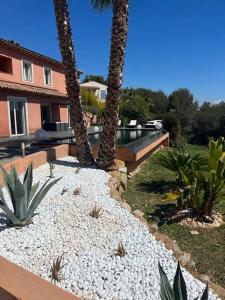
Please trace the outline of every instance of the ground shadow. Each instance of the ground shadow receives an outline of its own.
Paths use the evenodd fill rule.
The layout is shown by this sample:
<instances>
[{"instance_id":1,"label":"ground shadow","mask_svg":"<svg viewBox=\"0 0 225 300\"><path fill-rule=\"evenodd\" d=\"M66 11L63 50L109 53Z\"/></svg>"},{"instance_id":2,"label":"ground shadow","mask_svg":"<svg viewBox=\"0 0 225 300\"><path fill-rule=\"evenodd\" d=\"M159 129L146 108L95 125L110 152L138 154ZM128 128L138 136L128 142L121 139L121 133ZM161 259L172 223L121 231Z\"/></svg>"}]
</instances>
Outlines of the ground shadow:
<instances>
[{"instance_id":1,"label":"ground shadow","mask_svg":"<svg viewBox=\"0 0 225 300\"><path fill-rule=\"evenodd\" d=\"M79 163L77 162L73 162L61 160L55 160L54 159L53 164L58 165L74 168L80 169L76 171L80 172L78 171L81 169L96 169L96 165L94 164L90 166L85 166L87 167L83 166L81 167Z\"/></svg>"},{"instance_id":2,"label":"ground shadow","mask_svg":"<svg viewBox=\"0 0 225 300\"><path fill-rule=\"evenodd\" d=\"M154 212L148 214L148 216L150 220L158 223L158 226L160 226L164 224L171 224L176 221L172 218L177 215L177 211L176 204L171 203L167 203L165 204L157 204L155 207L155 208Z\"/></svg>"},{"instance_id":3,"label":"ground shadow","mask_svg":"<svg viewBox=\"0 0 225 300\"><path fill-rule=\"evenodd\" d=\"M154 193L163 194L170 191L174 188L174 183L173 181L169 181L160 180L156 181L140 182L138 185L138 190L143 192Z\"/></svg>"},{"instance_id":4,"label":"ground shadow","mask_svg":"<svg viewBox=\"0 0 225 300\"><path fill-rule=\"evenodd\" d=\"M8 228L8 221L7 217L5 213L1 212L0 215L0 232L1 232Z\"/></svg>"},{"instance_id":5,"label":"ground shadow","mask_svg":"<svg viewBox=\"0 0 225 300\"><path fill-rule=\"evenodd\" d=\"M56 165L59 165L73 168L77 168L75 167L79 168L80 166L78 162L73 162L61 160L55 160L52 162Z\"/></svg>"}]
</instances>

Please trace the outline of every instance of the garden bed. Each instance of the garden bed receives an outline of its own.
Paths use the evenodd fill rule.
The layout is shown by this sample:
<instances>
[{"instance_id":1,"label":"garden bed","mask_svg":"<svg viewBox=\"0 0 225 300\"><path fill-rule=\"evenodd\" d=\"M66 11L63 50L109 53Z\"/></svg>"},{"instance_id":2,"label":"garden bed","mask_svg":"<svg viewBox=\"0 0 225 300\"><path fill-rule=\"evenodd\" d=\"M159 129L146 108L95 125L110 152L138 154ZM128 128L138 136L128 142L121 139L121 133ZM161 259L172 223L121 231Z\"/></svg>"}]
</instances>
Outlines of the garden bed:
<instances>
[{"instance_id":1,"label":"garden bed","mask_svg":"<svg viewBox=\"0 0 225 300\"><path fill-rule=\"evenodd\" d=\"M163 244L155 239L149 232L148 228L126 210L122 208L117 201L111 198L109 188L107 184L110 176L103 171L89 168L80 168L74 158L69 157L55 161L54 178L63 177L50 191L37 210L37 214L33 219L33 223L19 230L7 227L5 216L1 212L0 227L0 254L4 257L49 281L51 274L50 270L53 260L63 254L63 259L66 264L62 270L62 281L57 283L57 285L74 294L90 300L105 299L123 300L136 299L146 300L153 299L159 299L159 282L158 261L162 265L170 281L173 281L177 263L171 251L166 250ZM184 270L184 275L190 300L201 294L206 285L194 278L191 274ZM45 164L34 171L34 181L45 182L49 175L49 165ZM113 255L121 241L124 246L127 254L123 257ZM100 216L96 219L89 215L94 206L101 207ZM210 292L209 300L219 299ZM6 197L8 196L4 189Z\"/></svg>"},{"instance_id":2,"label":"garden bed","mask_svg":"<svg viewBox=\"0 0 225 300\"><path fill-rule=\"evenodd\" d=\"M145 213L145 217L150 223L154 222L159 225L159 232L167 235L173 240L177 241L182 251L189 252L195 263L196 270L200 274L206 274L211 281L225 288L225 271L224 267L225 255L225 224L214 228L210 228L209 224L205 223L205 229L202 225L194 228L181 225L176 222L165 222L166 217L174 208L174 204L166 204L163 198L164 194L175 188L175 177L173 173L160 166L157 162L160 152L151 156L143 165L140 172L128 182L127 191L123 194L123 198L126 199L133 209L139 209ZM189 145L188 148L192 154L199 154L203 157L207 157L207 149L204 147ZM214 208L219 214L225 216L225 206L223 201ZM225 293L222 292L223 297L225 298Z\"/></svg>"}]
</instances>

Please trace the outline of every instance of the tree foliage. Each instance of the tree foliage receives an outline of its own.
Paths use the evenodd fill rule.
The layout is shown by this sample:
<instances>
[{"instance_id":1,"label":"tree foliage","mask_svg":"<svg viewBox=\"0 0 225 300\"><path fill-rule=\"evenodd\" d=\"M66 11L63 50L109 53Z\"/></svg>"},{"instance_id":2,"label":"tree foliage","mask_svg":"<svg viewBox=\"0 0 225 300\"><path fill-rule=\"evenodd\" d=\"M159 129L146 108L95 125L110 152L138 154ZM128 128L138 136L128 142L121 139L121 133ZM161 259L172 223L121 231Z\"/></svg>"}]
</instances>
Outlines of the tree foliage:
<instances>
[{"instance_id":1,"label":"tree foliage","mask_svg":"<svg viewBox=\"0 0 225 300\"><path fill-rule=\"evenodd\" d=\"M99 75L86 75L82 82L83 83L84 83L88 82L93 81L97 82L101 84L107 85L107 80L105 80L103 76Z\"/></svg>"},{"instance_id":2,"label":"tree foliage","mask_svg":"<svg viewBox=\"0 0 225 300\"><path fill-rule=\"evenodd\" d=\"M216 139L225 135L225 102L221 102L216 104L212 104L209 102L204 102L201 106L196 102L191 92L185 88L181 88L174 91L168 96L162 91L155 91L144 88L124 88L122 96L122 100L120 110L120 119L128 121L132 118L137 119L141 117L149 120L158 119L162 119L165 129L170 132L170 140L172 145L176 146L180 145L180 141L185 140L189 142L207 145L210 138Z\"/></svg>"},{"instance_id":3,"label":"tree foliage","mask_svg":"<svg viewBox=\"0 0 225 300\"><path fill-rule=\"evenodd\" d=\"M122 101L120 108L120 116L123 122L127 122L130 120L135 119L133 120L142 119L147 119L149 116L149 111L148 106L144 100L141 96L131 96L130 98Z\"/></svg>"}]
</instances>

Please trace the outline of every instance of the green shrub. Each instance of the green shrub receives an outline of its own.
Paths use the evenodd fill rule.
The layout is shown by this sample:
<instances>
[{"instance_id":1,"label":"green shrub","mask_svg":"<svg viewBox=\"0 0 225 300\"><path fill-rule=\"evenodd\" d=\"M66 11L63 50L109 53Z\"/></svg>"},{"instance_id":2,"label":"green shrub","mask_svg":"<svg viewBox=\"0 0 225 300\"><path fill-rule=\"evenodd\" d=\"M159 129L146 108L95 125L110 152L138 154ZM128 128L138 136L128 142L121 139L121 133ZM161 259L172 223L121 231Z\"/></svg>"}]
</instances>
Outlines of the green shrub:
<instances>
[{"instance_id":1,"label":"green shrub","mask_svg":"<svg viewBox=\"0 0 225 300\"><path fill-rule=\"evenodd\" d=\"M183 277L181 269L179 263L178 264L176 272L174 279L173 286L172 288L165 273L163 269L159 263L160 283L160 294L161 300L186 300L188 299L185 281ZM201 300L208 300L208 285L207 285L200 299ZM198 300L198 296L197 298L194 300Z\"/></svg>"},{"instance_id":2,"label":"green shrub","mask_svg":"<svg viewBox=\"0 0 225 300\"><path fill-rule=\"evenodd\" d=\"M189 174L193 161L198 169L202 169L205 164L205 160L200 157L201 156L197 154L195 155L191 155L187 150L183 149L176 149L172 150L168 150L161 154L158 158L157 162L162 166L168 169L176 174L176 181L178 185L182 187L183 183L182 174L185 173L186 175L188 172Z\"/></svg>"},{"instance_id":3,"label":"green shrub","mask_svg":"<svg viewBox=\"0 0 225 300\"><path fill-rule=\"evenodd\" d=\"M31 163L26 170L23 182L23 184L20 180L16 171L15 167L12 166L9 175L3 167L1 167L3 179L6 187L10 196L13 208L13 212L8 206L4 197L2 189L0 187L0 208L4 211L8 218L12 226L21 227L26 225L32 222L32 218L36 209L52 186L56 184L60 179L60 178L53 181L49 183L50 179L46 181L44 185L38 191L39 183L32 185L33 181L33 168Z\"/></svg>"},{"instance_id":4,"label":"green shrub","mask_svg":"<svg viewBox=\"0 0 225 300\"><path fill-rule=\"evenodd\" d=\"M211 140L209 143L209 154L207 164L209 172L206 176L201 169L201 164L199 164L199 160L188 159L189 155L180 157L177 153L171 153L161 156L160 164L173 171L177 174L178 182L177 191L166 194L166 198L169 200L177 200L178 206L179 208L188 207L192 208L192 211L201 215L210 216L215 205L221 199L225 185L225 142L223 136L216 141ZM186 167L184 166L186 161Z\"/></svg>"}]
</instances>

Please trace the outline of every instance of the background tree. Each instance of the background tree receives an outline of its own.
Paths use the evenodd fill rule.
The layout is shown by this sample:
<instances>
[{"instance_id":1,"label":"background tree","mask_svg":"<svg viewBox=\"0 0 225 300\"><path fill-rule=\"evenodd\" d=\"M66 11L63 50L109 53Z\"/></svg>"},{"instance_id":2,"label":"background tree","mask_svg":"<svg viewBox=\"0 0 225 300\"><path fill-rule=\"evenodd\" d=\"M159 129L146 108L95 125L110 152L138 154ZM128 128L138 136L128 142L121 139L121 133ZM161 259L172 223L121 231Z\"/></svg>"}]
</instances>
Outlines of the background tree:
<instances>
[{"instance_id":1,"label":"background tree","mask_svg":"<svg viewBox=\"0 0 225 300\"><path fill-rule=\"evenodd\" d=\"M198 103L194 102L194 98L190 91L188 89L182 88L172 92L168 99L169 101L169 110L175 112L176 115L181 125L182 133L188 137L188 134L190 134L192 130L192 126L195 120L196 114L197 116L198 107Z\"/></svg>"},{"instance_id":2,"label":"background tree","mask_svg":"<svg viewBox=\"0 0 225 300\"><path fill-rule=\"evenodd\" d=\"M72 41L72 36L67 0L54 0L55 14L59 40L59 45L62 57L62 60L64 68L66 82L66 86L67 94L70 100L71 108L71 125L74 130L76 139L77 149L78 150L77 155L79 162L82 166L92 165L94 161L88 140L87 131L85 123L85 119L84 114L82 109L80 93L79 80L79 76L77 68L76 61L74 53L74 47Z\"/></svg>"},{"instance_id":3,"label":"background tree","mask_svg":"<svg viewBox=\"0 0 225 300\"><path fill-rule=\"evenodd\" d=\"M169 104L167 96L163 91L156 91L158 92L153 92L150 100L149 107L150 111L155 115L157 119L161 119L166 112L167 112L169 108Z\"/></svg>"},{"instance_id":4,"label":"background tree","mask_svg":"<svg viewBox=\"0 0 225 300\"><path fill-rule=\"evenodd\" d=\"M105 80L103 76L99 75L86 75L84 79L83 78L82 83L86 83L87 82L93 81L97 82L101 84L107 85L107 80Z\"/></svg>"},{"instance_id":5,"label":"background tree","mask_svg":"<svg viewBox=\"0 0 225 300\"><path fill-rule=\"evenodd\" d=\"M210 102L204 102L200 107L197 116L196 121L193 126L193 135L192 142L195 143L200 144L204 144L206 145L209 141L210 138L216 139L220 137L225 135L225 103L221 102L217 104L210 104Z\"/></svg>"},{"instance_id":6,"label":"background tree","mask_svg":"<svg viewBox=\"0 0 225 300\"><path fill-rule=\"evenodd\" d=\"M148 118L150 113L147 104L141 96L133 96L129 98L129 99L121 101L120 112L120 117L123 123L128 123L130 120L135 119L133 120L142 119L146 119Z\"/></svg>"},{"instance_id":7,"label":"background tree","mask_svg":"<svg viewBox=\"0 0 225 300\"><path fill-rule=\"evenodd\" d=\"M127 38L128 30L128 18L129 0L90 0L94 8L102 10L107 7L112 6L113 13L112 22L111 47L110 56L109 73L107 83L108 81L108 89L106 101L106 107L103 122L103 132L101 139L97 163L98 167L105 169L110 169L114 164L116 145L116 135L118 123L119 107L121 96L121 90L123 75L123 71Z\"/></svg>"}]
</instances>

